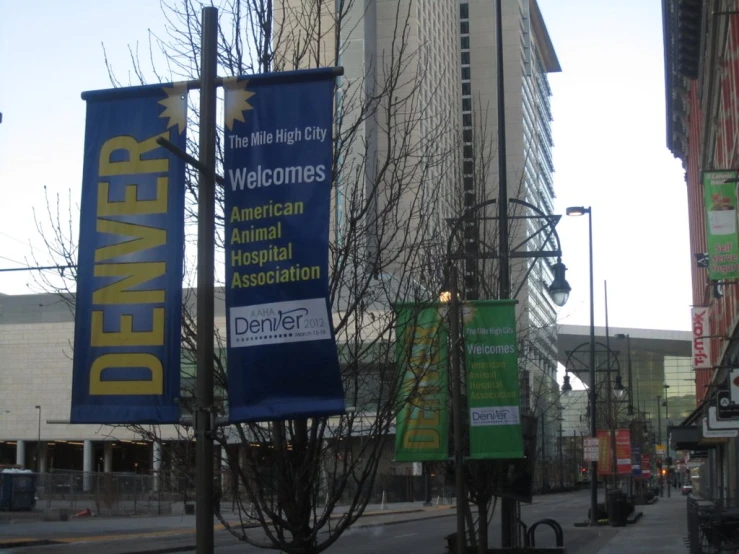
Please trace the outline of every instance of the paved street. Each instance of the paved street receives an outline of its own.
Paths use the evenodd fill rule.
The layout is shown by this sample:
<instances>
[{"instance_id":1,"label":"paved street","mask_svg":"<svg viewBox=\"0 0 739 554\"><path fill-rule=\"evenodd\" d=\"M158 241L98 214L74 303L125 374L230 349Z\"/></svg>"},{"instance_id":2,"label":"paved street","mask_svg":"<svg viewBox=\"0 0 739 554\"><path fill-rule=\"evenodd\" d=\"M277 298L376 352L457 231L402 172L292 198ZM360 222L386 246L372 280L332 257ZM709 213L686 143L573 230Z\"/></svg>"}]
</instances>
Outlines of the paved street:
<instances>
[{"instance_id":1,"label":"paved street","mask_svg":"<svg viewBox=\"0 0 739 554\"><path fill-rule=\"evenodd\" d=\"M190 516L169 516L154 518L81 519L67 522L41 522L0 525L0 542L22 539L48 540L57 543L35 546L20 546L0 551L9 553L88 554L103 552L107 554L171 552L194 552L194 518ZM563 526L568 554L620 554L666 552L679 554L688 551L684 544L686 499L682 497L662 498L655 505L638 507L645 514L638 523L622 528L604 526L596 528L575 527L574 523L585 519L589 501L588 490L536 497L532 505L522 505L522 518L528 526L543 518L553 518ZM408 554L412 552L444 553L445 547L444 537L455 530L454 508L445 507L423 508L420 503L389 506L390 510L382 511L373 506L363 518L327 550L333 554L373 554L377 552L392 554ZM255 553L263 550L240 542L218 525L215 533L217 554ZM536 546L554 546L553 532L541 525L536 536ZM499 517L497 512L490 527L490 545L496 547L500 545ZM257 540L263 538L261 531L252 529L247 532Z\"/></svg>"}]
</instances>

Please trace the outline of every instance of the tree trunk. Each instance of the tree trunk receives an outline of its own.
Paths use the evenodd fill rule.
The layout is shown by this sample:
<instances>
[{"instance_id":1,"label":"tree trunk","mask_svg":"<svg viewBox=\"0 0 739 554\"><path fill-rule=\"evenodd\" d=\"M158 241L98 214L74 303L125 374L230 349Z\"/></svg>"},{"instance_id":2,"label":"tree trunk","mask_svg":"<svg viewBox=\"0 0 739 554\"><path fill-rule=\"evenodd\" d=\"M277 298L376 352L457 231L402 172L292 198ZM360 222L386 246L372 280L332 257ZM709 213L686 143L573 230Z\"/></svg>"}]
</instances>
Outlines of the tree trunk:
<instances>
[{"instance_id":1,"label":"tree trunk","mask_svg":"<svg viewBox=\"0 0 739 554\"><path fill-rule=\"evenodd\" d=\"M478 501L476 505L478 509L478 554L487 554L488 546L488 505L487 501Z\"/></svg>"}]
</instances>

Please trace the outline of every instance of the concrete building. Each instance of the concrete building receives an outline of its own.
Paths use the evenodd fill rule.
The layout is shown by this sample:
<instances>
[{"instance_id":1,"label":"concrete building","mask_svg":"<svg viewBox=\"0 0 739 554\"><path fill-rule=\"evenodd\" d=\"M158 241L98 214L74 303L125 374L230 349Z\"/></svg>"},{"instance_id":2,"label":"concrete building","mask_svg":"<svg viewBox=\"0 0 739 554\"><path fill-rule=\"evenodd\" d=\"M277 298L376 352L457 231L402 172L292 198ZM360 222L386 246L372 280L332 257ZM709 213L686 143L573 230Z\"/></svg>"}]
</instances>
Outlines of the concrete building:
<instances>
[{"instance_id":1,"label":"concrete building","mask_svg":"<svg viewBox=\"0 0 739 554\"><path fill-rule=\"evenodd\" d=\"M620 401L619 421L628 419L626 411L628 404L632 406L634 415L644 415L647 423L654 431L656 440L666 444L669 428L679 423L695 409L695 386L694 375L690 367L692 336L690 332L678 331L638 329L613 327L608 329L610 337L605 337L605 327L596 327L596 376L599 401L608 396L605 384L610 377L612 390L616 375L620 375L626 393ZM574 374L585 386L589 387L590 326L561 325L558 332L559 361L570 374ZM589 418L585 416L587 401L578 397L576 402L563 401L567 429L577 429L589 434ZM629 360L631 368L631 390L629 386ZM611 350L611 356L606 357L607 348Z\"/></svg>"},{"instance_id":2,"label":"concrete building","mask_svg":"<svg viewBox=\"0 0 739 554\"><path fill-rule=\"evenodd\" d=\"M276 69L295 69L341 65L344 69L336 99L338 129L344 136L335 185L333 230L338 241L344 237L346 220L359 214L355 203L370 197L372 205L362 219L368 221L368 255L379 251L387 259L400 258L400 263L390 263L386 271L400 273L409 254L401 251L407 236L422 233L435 236L446 231L446 219L457 212L454 206L459 186L458 142L461 131L457 6L454 0L361 0L350 2L286 0L277 11L278 30L274 44Z\"/></svg>"}]
</instances>

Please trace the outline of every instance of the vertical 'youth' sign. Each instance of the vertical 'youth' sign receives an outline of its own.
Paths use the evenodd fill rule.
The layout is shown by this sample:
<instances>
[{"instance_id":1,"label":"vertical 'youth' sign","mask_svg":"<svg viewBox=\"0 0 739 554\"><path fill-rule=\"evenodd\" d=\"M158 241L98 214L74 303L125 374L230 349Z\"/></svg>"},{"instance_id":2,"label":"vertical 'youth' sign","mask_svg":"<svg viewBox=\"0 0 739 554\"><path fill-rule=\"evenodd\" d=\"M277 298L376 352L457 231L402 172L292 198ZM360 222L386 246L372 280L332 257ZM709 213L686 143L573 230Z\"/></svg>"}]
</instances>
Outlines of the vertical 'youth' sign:
<instances>
[{"instance_id":1,"label":"vertical 'youth' sign","mask_svg":"<svg viewBox=\"0 0 739 554\"><path fill-rule=\"evenodd\" d=\"M315 70L252 77L225 82L225 229L228 384L231 421L259 421L338 414L344 412L344 401L328 296L328 239L332 174L332 123L334 79L332 70Z\"/></svg>"}]
</instances>

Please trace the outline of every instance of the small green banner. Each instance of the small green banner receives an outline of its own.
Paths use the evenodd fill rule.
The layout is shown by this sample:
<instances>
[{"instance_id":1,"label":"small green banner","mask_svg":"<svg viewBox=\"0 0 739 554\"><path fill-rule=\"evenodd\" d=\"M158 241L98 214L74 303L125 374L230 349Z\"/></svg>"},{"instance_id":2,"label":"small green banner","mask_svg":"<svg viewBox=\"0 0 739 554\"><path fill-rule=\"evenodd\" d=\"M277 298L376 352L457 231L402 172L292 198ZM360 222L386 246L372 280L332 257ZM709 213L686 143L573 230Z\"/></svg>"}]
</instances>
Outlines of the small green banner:
<instances>
[{"instance_id":1,"label":"small green banner","mask_svg":"<svg viewBox=\"0 0 739 554\"><path fill-rule=\"evenodd\" d=\"M477 301L465 303L463 307L465 364L467 375L467 388L470 428L470 459L504 459L523 458L524 454L522 430L520 422L520 394L518 374L518 353L516 331L515 300Z\"/></svg>"},{"instance_id":2,"label":"small green banner","mask_svg":"<svg viewBox=\"0 0 739 554\"><path fill-rule=\"evenodd\" d=\"M703 173L704 199L706 214L706 239L709 262L708 273L710 280L733 279L739 277L739 240L737 234L737 199L736 188L737 172L730 170L724 171L707 171Z\"/></svg>"},{"instance_id":3,"label":"small green banner","mask_svg":"<svg viewBox=\"0 0 739 554\"><path fill-rule=\"evenodd\" d=\"M444 461L448 459L448 426L447 333L444 323L445 305L421 306L417 304L397 305L398 319L396 328L397 362L402 380L399 392L399 402L401 406L396 419L396 437L395 458L397 462Z\"/></svg>"}]
</instances>

